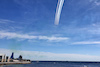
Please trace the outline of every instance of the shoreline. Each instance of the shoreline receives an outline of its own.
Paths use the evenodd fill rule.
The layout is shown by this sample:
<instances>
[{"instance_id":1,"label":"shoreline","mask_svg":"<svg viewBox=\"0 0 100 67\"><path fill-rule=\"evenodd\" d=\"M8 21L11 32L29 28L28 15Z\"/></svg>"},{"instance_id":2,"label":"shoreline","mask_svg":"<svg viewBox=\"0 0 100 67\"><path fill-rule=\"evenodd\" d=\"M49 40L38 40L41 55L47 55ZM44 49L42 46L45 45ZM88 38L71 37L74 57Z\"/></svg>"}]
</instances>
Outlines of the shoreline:
<instances>
[{"instance_id":1,"label":"shoreline","mask_svg":"<svg viewBox=\"0 0 100 67\"><path fill-rule=\"evenodd\" d=\"M26 60L26 62L24 61L22 62L0 62L0 65L7 65L18 64L31 64L31 62L27 62Z\"/></svg>"}]
</instances>

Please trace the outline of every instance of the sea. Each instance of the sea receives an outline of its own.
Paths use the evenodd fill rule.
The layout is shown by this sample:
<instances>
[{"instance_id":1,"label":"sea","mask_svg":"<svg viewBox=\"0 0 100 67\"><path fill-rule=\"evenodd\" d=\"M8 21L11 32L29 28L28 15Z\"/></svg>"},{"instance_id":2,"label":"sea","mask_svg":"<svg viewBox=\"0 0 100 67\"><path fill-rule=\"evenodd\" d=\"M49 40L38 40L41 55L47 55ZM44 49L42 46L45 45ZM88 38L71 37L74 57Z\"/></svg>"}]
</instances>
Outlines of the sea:
<instances>
[{"instance_id":1,"label":"sea","mask_svg":"<svg viewBox=\"0 0 100 67\"><path fill-rule=\"evenodd\" d=\"M32 63L30 64L23 64L9 65L4 65L0 66L1 67L100 67L100 62L68 62L62 61L64 62L60 61L59 62L57 61L32 61Z\"/></svg>"}]
</instances>

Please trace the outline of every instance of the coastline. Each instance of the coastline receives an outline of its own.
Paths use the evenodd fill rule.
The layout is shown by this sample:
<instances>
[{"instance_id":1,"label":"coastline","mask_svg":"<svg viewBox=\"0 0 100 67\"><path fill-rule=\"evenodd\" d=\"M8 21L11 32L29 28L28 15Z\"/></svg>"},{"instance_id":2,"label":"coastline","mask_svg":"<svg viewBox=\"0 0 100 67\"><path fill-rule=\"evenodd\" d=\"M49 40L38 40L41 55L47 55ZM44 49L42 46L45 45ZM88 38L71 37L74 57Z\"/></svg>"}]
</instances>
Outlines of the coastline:
<instances>
[{"instance_id":1,"label":"coastline","mask_svg":"<svg viewBox=\"0 0 100 67\"><path fill-rule=\"evenodd\" d=\"M18 64L30 64L32 63L27 61L24 61L20 62L0 62L0 65L7 65Z\"/></svg>"}]
</instances>

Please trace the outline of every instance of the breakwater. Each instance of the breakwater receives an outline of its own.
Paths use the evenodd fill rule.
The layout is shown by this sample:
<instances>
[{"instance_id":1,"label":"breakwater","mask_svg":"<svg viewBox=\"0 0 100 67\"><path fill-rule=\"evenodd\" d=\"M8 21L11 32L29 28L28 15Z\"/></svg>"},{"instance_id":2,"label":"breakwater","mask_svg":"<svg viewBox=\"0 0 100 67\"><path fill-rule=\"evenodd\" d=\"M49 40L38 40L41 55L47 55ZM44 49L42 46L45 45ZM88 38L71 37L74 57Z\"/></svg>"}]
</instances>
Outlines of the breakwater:
<instances>
[{"instance_id":1,"label":"breakwater","mask_svg":"<svg viewBox=\"0 0 100 67\"><path fill-rule=\"evenodd\" d=\"M24 61L22 62L0 62L0 65L6 65L17 64L31 64L31 62L25 61L27 62Z\"/></svg>"}]
</instances>

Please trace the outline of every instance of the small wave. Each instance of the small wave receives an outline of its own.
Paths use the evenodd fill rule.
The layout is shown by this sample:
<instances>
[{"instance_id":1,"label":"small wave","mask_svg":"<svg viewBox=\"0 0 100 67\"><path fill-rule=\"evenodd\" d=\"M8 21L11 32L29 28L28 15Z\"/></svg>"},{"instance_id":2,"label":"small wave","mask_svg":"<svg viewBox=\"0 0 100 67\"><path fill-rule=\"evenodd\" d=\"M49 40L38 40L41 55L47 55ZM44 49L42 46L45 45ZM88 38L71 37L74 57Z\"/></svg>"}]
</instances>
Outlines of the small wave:
<instances>
[{"instance_id":1,"label":"small wave","mask_svg":"<svg viewBox=\"0 0 100 67\"><path fill-rule=\"evenodd\" d=\"M84 65L83 67L89 67L85 65Z\"/></svg>"}]
</instances>

